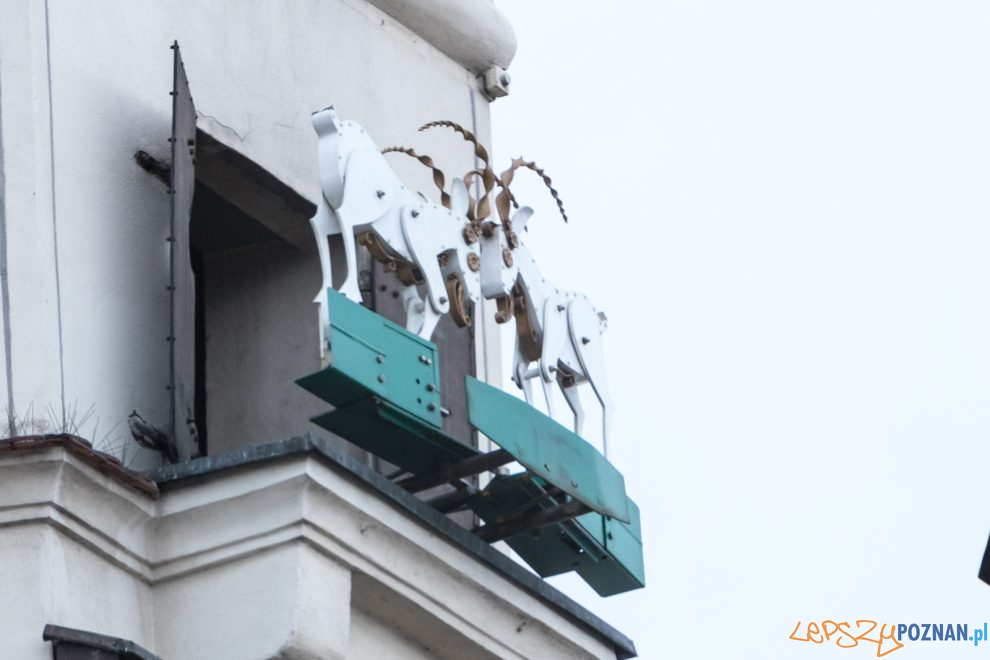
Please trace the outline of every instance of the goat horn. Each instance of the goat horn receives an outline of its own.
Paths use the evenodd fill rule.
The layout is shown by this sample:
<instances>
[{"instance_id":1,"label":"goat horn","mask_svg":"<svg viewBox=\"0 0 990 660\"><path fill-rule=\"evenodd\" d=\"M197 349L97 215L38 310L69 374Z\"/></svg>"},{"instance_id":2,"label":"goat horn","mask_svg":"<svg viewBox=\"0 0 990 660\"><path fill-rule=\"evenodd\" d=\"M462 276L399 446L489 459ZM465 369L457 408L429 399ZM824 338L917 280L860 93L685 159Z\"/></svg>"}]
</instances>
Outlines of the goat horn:
<instances>
[{"instance_id":1,"label":"goat horn","mask_svg":"<svg viewBox=\"0 0 990 660\"><path fill-rule=\"evenodd\" d=\"M491 211L490 199L490 195L485 194L476 202L470 194L471 185L475 177L484 177L484 171L475 169L466 173L463 180L469 191L469 199L468 218L471 224L478 224L490 215Z\"/></svg>"},{"instance_id":2,"label":"goat horn","mask_svg":"<svg viewBox=\"0 0 990 660\"><path fill-rule=\"evenodd\" d=\"M490 215L490 203L487 199L497 182L497 178L491 167L488 152L472 133L455 122L443 120L426 123L418 130L422 131L437 127L443 127L450 128L461 135L463 139L474 144L474 155L484 164L480 170L472 170L480 172L484 189L484 193L479 200L473 217L470 218L472 223L477 225ZM465 177L465 182L471 174L470 171Z\"/></svg>"},{"instance_id":3,"label":"goat horn","mask_svg":"<svg viewBox=\"0 0 990 660\"><path fill-rule=\"evenodd\" d=\"M409 156L415 159L430 169L433 175L433 181L441 193L441 202L444 207L451 208L451 201L450 196L445 190L445 177L443 172L435 166L433 161L429 156L416 153L413 149L399 146L392 146L382 150L382 154L391 153L401 153Z\"/></svg>"},{"instance_id":4,"label":"goat horn","mask_svg":"<svg viewBox=\"0 0 990 660\"><path fill-rule=\"evenodd\" d=\"M502 190L496 198L496 205L503 223L508 221L510 203L519 206L509 188L516 170L523 167L535 172L542 180L550 192L556 203L564 221L568 220L563 203L557 191L552 185L550 177L533 161L526 161L521 157L513 160L510 168L504 171L499 179Z\"/></svg>"}]
</instances>

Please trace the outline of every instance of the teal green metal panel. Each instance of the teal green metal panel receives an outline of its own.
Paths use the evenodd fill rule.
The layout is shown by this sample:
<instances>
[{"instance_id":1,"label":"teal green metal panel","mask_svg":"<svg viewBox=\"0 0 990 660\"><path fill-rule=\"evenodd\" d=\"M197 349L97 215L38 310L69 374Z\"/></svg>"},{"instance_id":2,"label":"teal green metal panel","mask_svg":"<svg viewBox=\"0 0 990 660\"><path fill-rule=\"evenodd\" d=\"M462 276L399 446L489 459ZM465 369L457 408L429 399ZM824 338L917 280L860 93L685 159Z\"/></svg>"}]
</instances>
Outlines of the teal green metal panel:
<instances>
[{"instance_id":1,"label":"teal green metal panel","mask_svg":"<svg viewBox=\"0 0 990 660\"><path fill-rule=\"evenodd\" d=\"M630 501L630 506L632 518L629 524L605 517L606 548L611 555L641 581L645 581L645 573L643 563L642 543L639 511L638 507Z\"/></svg>"},{"instance_id":2,"label":"teal green metal panel","mask_svg":"<svg viewBox=\"0 0 990 660\"><path fill-rule=\"evenodd\" d=\"M596 511L627 522L630 515L622 474L589 443L573 432L548 417L525 402L499 389L468 376L466 382L470 422L474 427L510 453L525 467Z\"/></svg>"},{"instance_id":3,"label":"teal green metal panel","mask_svg":"<svg viewBox=\"0 0 990 660\"><path fill-rule=\"evenodd\" d=\"M388 402L372 397L341 407L312 419L314 423L344 438L358 446L408 471L418 474L432 470L444 462L455 462L476 455L477 451L461 443Z\"/></svg>"},{"instance_id":4,"label":"teal green metal panel","mask_svg":"<svg viewBox=\"0 0 990 660\"><path fill-rule=\"evenodd\" d=\"M607 558L597 563L584 563L575 569L582 578L602 596L609 596L645 586L645 569L643 557L639 511L638 507L630 499L629 503L631 518L629 524L595 514L588 514L577 519L577 523L590 532L603 533Z\"/></svg>"},{"instance_id":5,"label":"teal green metal panel","mask_svg":"<svg viewBox=\"0 0 990 660\"><path fill-rule=\"evenodd\" d=\"M572 571L584 563L597 561L605 556L604 543L599 541L584 528L570 521L562 524L550 526L530 533L517 535L506 539L507 544L542 577L546 577ZM487 524L495 524L534 507L545 509L553 506L540 479L528 473L514 475L495 478L480 495L471 501L470 506Z\"/></svg>"},{"instance_id":6,"label":"teal green metal panel","mask_svg":"<svg viewBox=\"0 0 990 660\"><path fill-rule=\"evenodd\" d=\"M505 539L507 544L543 578L574 570L603 597L643 587L645 583L638 508L633 502L628 501L632 520L627 524L593 512L568 521ZM550 507L554 504L547 495L545 482L529 473L495 478L469 505L487 524L497 524L522 513Z\"/></svg>"},{"instance_id":7,"label":"teal green metal panel","mask_svg":"<svg viewBox=\"0 0 990 660\"><path fill-rule=\"evenodd\" d=\"M335 290L328 289L331 367L297 380L298 384L335 406L343 406L373 395L387 401L437 428L441 428L439 377L436 346L379 315L348 299Z\"/></svg>"},{"instance_id":8,"label":"teal green metal panel","mask_svg":"<svg viewBox=\"0 0 990 660\"><path fill-rule=\"evenodd\" d=\"M470 423L514 456L530 472L496 479L468 505L488 524L498 523L523 513L531 514L564 501L549 498L550 484L598 511L505 540L542 577L575 570L601 595L609 595L644 586L644 577L638 508L625 495L623 476L586 441L517 398L467 376L466 381ZM477 455L477 451L444 434L441 427L438 357L437 346L330 290L329 294L331 366L296 382L337 408L311 421L416 475Z\"/></svg>"}]
</instances>

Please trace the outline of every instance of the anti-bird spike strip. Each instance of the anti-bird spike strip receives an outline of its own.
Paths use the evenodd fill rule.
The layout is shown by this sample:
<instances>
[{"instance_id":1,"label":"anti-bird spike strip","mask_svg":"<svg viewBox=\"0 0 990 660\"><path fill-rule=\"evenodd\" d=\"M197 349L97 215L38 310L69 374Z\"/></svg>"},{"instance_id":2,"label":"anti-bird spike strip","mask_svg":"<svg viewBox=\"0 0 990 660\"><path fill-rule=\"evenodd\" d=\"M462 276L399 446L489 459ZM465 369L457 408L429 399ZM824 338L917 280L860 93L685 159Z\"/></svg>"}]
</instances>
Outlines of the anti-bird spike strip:
<instances>
[{"instance_id":1,"label":"anti-bird spike strip","mask_svg":"<svg viewBox=\"0 0 990 660\"><path fill-rule=\"evenodd\" d=\"M445 176L442 170L435 166L432 158L426 155L420 155L412 149L399 146L391 146L381 150L382 154L391 153L401 153L409 156L415 159L427 167L431 169L433 176L433 181L440 191L441 195L441 202L444 207L451 208L451 200L450 196L445 189Z\"/></svg>"},{"instance_id":2,"label":"anti-bird spike strip","mask_svg":"<svg viewBox=\"0 0 990 660\"><path fill-rule=\"evenodd\" d=\"M477 228L483 220L490 215L490 208L489 195L497 182L497 178L490 164L489 155L484 147L471 132L454 122L447 120L440 120L425 124L418 129L422 131L437 127L445 127L450 128L461 135L464 139L474 145L476 157L483 163L483 167L480 171L484 192L476 206L469 209L469 221Z\"/></svg>"}]
</instances>

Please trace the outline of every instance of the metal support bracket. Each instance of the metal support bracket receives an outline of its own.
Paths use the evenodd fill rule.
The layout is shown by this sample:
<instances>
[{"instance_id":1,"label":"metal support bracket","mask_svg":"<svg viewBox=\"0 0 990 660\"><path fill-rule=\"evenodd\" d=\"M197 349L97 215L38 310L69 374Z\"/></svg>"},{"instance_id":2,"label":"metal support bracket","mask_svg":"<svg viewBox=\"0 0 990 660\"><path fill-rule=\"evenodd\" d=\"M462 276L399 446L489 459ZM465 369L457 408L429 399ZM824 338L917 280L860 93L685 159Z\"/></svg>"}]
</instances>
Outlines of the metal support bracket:
<instances>
[{"instance_id":1,"label":"metal support bracket","mask_svg":"<svg viewBox=\"0 0 990 660\"><path fill-rule=\"evenodd\" d=\"M475 530L475 534L487 542L496 542L516 535L528 533L562 522L566 521L588 512L588 506L577 500L570 500L569 502L531 514L518 516L501 523L486 525Z\"/></svg>"},{"instance_id":2,"label":"metal support bracket","mask_svg":"<svg viewBox=\"0 0 990 660\"><path fill-rule=\"evenodd\" d=\"M406 478L396 484L413 493L418 492L447 483L451 483L464 477L476 475L483 472L490 471L515 460L508 451L501 449L486 454L482 454L454 463L444 463L437 469L431 472Z\"/></svg>"},{"instance_id":3,"label":"metal support bracket","mask_svg":"<svg viewBox=\"0 0 990 660\"><path fill-rule=\"evenodd\" d=\"M329 289L327 295L331 363L327 368L298 380L298 384L336 407L311 421L393 464L408 475L395 483L413 494L447 483L455 488L428 501L443 513L469 507L487 523L475 532L484 541L504 540L542 576L575 570L600 594L609 595L641 587L644 583L638 509L625 493L623 476L589 443L519 399L470 377L466 377L469 423L501 447L484 455L443 432L439 402L437 346ZM481 492L461 479L489 471L517 460L527 471L521 474L495 477Z\"/></svg>"}]
</instances>

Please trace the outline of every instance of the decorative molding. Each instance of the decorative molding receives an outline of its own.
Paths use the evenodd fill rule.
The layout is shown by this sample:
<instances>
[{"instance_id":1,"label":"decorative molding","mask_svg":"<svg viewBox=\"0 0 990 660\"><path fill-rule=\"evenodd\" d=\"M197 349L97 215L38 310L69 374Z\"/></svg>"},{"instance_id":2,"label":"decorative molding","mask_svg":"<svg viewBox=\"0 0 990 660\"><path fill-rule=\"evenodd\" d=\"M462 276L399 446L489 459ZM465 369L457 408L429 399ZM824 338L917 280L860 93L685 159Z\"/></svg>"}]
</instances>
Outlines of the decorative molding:
<instances>
[{"instance_id":1,"label":"decorative molding","mask_svg":"<svg viewBox=\"0 0 990 660\"><path fill-rule=\"evenodd\" d=\"M164 486L158 500L122 484L64 447L52 446L35 451L0 454L0 534L17 534L16 527L46 525L151 588L152 609L158 617L161 593L174 600L175 589L208 590L232 565L261 566L288 552L320 570L319 556L413 604L457 639L470 639L497 657L608 657L628 657L630 652L575 616L519 585L515 579L469 553L457 543L319 452L309 451L279 455L272 449L259 452L258 460L241 461L247 456L216 457L221 466L234 460L229 469L219 467L159 481ZM320 581L303 581L277 588L290 591L278 597L305 602L309 588ZM186 463L190 468L213 458ZM305 560L307 550L315 553L313 561Z\"/></svg>"},{"instance_id":2,"label":"decorative molding","mask_svg":"<svg viewBox=\"0 0 990 660\"><path fill-rule=\"evenodd\" d=\"M476 74L482 74L494 66L506 69L514 57L517 45L514 32L507 19L490 0L367 0L372 4L424 39L459 64Z\"/></svg>"}]
</instances>

